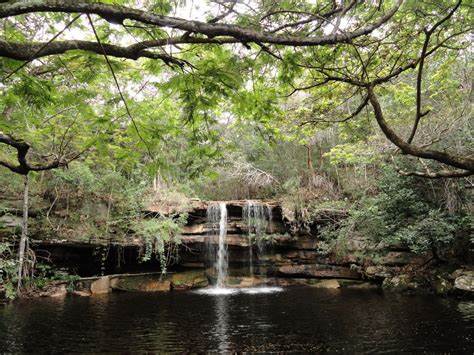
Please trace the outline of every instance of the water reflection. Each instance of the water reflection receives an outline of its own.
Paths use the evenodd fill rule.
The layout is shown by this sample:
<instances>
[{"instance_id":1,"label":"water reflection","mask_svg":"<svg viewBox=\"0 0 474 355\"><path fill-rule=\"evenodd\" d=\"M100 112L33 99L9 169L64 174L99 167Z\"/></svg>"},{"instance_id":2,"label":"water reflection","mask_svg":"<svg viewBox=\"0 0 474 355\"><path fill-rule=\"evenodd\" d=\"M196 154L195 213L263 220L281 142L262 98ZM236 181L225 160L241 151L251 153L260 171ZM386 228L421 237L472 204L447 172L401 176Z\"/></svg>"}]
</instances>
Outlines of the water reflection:
<instances>
[{"instance_id":1,"label":"water reflection","mask_svg":"<svg viewBox=\"0 0 474 355\"><path fill-rule=\"evenodd\" d=\"M228 302L228 298L224 296L214 298L215 302L215 306L216 322L214 331L215 337L216 335L218 345L217 346L219 352L221 353L229 350L231 345L229 338L229 325Z\"/></svg>"},{"instance_id":2,"label":"water reflection","mask_svg":"<svg viewBox=\"0 0 474 355\"><path fill-rule=\"evenodd\" d=\"M194 291L195 293L204 295L217 296L229 295L237 293L239 290L234 288L216 287L211 287L209 288L205 288Z\"/></svg>"},{"instance_id":3,"label":"water reflection","mask_svg":"<svg viewBox=\"0 0 474 355\"><path fill-rule=\"evenodd\" d=\"M194 291L194 293L213 296L231 295L239 293L250 294L266 294L280 292L284 291L282 287L269 287L264 286L260 287L238 288L217 287L213 287L201 289Z\"/></svg>"},{"instance_id":4,"label":"water reflection","mask_svg":"<svg viewBox=\"0 0 474 355\"><path fill-rule=\"evenodd\" d=\"M283 292L261 293L267 289L261 288L254 294L252 289L245 289L230 295L205 295L192 292L182 292L143 294L112 294L106 297L79 298L69 297L62 301L44 299L12 304L0 309L0 353L68 353L72 352L87 353L137 353L150 352L173 353L240 352L277 352L298 351L302 353L318 351L354 353L402 353L471 353L474 346L474 302L423 296L405 296L358 290L328 290L308 288L288 288Z\"/></svg>"}]
</instances>

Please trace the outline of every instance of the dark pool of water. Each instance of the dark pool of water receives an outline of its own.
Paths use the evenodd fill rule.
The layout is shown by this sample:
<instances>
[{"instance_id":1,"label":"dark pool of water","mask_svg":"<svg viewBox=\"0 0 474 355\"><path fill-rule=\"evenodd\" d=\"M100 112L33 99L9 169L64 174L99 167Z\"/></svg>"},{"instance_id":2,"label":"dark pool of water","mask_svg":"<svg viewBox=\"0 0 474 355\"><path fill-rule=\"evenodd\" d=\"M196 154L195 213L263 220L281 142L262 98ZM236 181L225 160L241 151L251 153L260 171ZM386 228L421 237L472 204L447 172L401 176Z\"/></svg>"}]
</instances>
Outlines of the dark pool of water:
<instances>
[{"instance_id":1,"label":"dark pool of water","mask_svg":"<svg viewBox=\"0 0 474 355\"><path fill-rule=\"evenodd\" d=\"M41 299L11 304L0 308L0 352L64 353L75 352L130 352L145 351L164 352L287 351L306 352L313 351L378 353L383 352L431 352L470 353L474 352L474 302L423 296L409 296L358 290L327 290L307 288L287 288L283 292L268 294L238 294L223 296L213 296L184 292L160 294L126 293L87 298L69 297L62 299Z\"/></svg>"}]
</instances>

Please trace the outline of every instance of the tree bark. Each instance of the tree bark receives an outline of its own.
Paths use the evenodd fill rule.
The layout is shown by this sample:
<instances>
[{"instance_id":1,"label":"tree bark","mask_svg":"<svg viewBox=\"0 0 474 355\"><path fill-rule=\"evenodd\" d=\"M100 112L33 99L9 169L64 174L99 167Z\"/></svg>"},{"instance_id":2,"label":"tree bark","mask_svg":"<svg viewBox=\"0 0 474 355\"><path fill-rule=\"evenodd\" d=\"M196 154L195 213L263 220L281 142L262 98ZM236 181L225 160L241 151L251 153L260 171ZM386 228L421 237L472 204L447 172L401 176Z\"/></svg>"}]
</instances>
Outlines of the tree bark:
<instances>
[{"instance_id":1,"label":"tree bark","mask_svg":"<svg viewBox=\"0 0 474 355\"><path fill-rule=\"evenodd\" d=\"M22 283L24 272L24 267L25 253L27 244L28 234L28 209L29 201L28 203L29 195L29 181L28 174L25 174L24 177L23 206L23 211L21 229L22 227L19 249L19 253L18 278L17 291L19 292L21 291Z\"/></svg>"}]
</instances>

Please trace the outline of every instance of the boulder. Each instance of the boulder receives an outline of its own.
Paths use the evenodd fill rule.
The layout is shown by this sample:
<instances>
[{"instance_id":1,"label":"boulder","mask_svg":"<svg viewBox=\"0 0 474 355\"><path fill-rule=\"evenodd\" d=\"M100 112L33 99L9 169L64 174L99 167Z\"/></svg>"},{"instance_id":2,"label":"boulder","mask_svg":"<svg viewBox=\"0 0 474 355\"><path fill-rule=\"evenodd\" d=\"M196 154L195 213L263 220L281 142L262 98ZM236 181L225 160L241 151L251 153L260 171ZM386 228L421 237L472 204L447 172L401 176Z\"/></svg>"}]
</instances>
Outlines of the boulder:
<instances>
[{"instance_id":1,"label":"boulder","mask_svg":"<svg viewBox=\"0 0 474 355\"><path fill-rule=\"evenodd\" d=\"M463 271L460 276L456 277L456 278L454 282L454 288L460 290L465 291L474 292L474 271Z\"/></svg>"},{"instance_id":2,"label":"boulder","mask_svg":"<svg viewBox=\"0 0 474 355\"><path fill-rule=\"evenodd\" d=\"M99 278L95 277L88 277L86 278L82 278L74 282L74 289L72 293L78 295L79 295L79 293L86 295L84 294L92 295L91 287L92 283L96 281Z\"/></svg>"}]
</instances>

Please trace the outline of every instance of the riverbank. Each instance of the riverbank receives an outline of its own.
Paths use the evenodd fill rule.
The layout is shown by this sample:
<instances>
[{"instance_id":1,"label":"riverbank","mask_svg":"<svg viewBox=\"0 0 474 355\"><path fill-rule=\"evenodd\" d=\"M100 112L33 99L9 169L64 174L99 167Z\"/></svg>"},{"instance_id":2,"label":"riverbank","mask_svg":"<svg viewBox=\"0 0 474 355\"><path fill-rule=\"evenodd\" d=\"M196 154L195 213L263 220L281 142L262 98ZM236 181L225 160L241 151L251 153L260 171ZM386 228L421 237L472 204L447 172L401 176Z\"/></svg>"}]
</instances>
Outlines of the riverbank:
<instances>
[{"instance_id":1,"label":"riverbank","mask_svg":"<svg viewBox=\"0 0 474 355\"><path fill-rule=\"evenodd\" d=\"M179 272L171 272L165 275L159 272L128 274L118 274L96 277L78 278L68 281L52 281L45 283L43 287L29 290L23 294L22 300L40 298L63 298L68 296L79 297L99 297L106 294L130 292L135 293L174 293L215 287L205 270L187 270ZM395 293L415 295L425 295L450 296L458 299L473 300L472 283L473 271L457 270L450 278L443 280L440 288L442 292L412 283L404 283L408 280L398 276L391 280L392 284L387 285L386 281L382 283L371 280L364 280L329 278L302 278L247 276L229 276L226 281L227 289L232 290L260 287L281 287L288 289L295 287L301 287L336 290L372 290L387 293Z\"/></svg>"}]
</instances>

